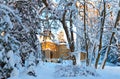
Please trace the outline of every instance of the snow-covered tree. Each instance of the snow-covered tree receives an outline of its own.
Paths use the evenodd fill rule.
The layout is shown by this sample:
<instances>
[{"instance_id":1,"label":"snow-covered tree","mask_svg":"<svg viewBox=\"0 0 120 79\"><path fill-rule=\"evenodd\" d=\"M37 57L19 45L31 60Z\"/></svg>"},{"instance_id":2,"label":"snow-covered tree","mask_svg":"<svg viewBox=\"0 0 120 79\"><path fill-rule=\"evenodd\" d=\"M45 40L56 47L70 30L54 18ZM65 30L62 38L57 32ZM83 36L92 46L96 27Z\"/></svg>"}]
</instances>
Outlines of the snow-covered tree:
<instances>
[{"instance_id":1,"label":"snow-covered tree","mask_svg":"<svg viewBox=\"0 0 120 79\"><path fill-rule=\"evenodd\" d=\"M0 77L1 79L5 78L5 79L11 76L12 71L16 68L14 67L18 68L16 67L20 65L19 55L20 51L19 52L20 43L16 38L15 36L14 38L15 33L13 34L12 35L12 30L14 27L13 22L15 21L19 22L19 21L18 17L14 14L13 10L8 7L8 6L1 4L0 5L0 66L1 64L0 69L1 73L0 71ZM15 58L16 55L16 60Z\"/></svg>"},{"instance_id":2,"label":"snow-covered tree","mask_svg":"<svg viewBox=\"0 0 120 79\"><path fill-rule=\"evenodd\" d=\"M35 59L33 59L33 64L35 64L34 66L38 63L40 55L40 45L38 40L36 36L40 31L38 30L40 29L39 22L38 10L39 9L35 8L36 4L33 2L27 1L26 0L24 5L24 3L22 4L23 1L14 1L10 3L9 2L9 1L4 3L4 2L1 1L2 4L0 4L0 58L0 66L1 64L0 71L0 78L5 78L5 79L11 76L15 73L17 67L17 70L21 70L19 68L21 65L26 67L29 68L28 65L24 65L27 63L27 59L31 58L30 57L31 52ZM28 4L30 5L27 5ZM20 6L21 5L23 6Z\"/></svg>"},{"instance_id":3,"label":"snow-covered tree","mask_svg":"<svg viewBox=\"0 0 120 79\"><path fill-rule=\"evenodd\" d=\"M104 1L104 0L102 1L85 1L86 4L86 7L84 7L83 3L84 1L78 1L76 5L77 5L79 13L79 16L76 17L78 18L74 20L74 22L76 26L76 32L75 32L77 36L76 43L77 47L76 45L76 50L85 51L89 50L88 51L88 57L89 63L92 62L94 62L94 58L95 60L95 67L97 68L98 63L99 61L99 57L100 57L103 50L107 47L108 47L108 44L110 39L111 31L113 31L114 23L116 15L117 10L118 9L114 8L119 6L118 3L120 3L116 0L112 1L113 2L108 1ZM117 32L114 36L116 37L112 37L112 44L115 46L111 47L111 51L113 50L115 51L110 53L113 53L109 55L113 55L116 52L117 54L117 51L114 50L118 48L116 44L118 39L118 34ZM86 33L85 31L83 26L85 26L84 22L85 23L86 23ZM86 34L86 38L83 36L85 36L85 32ZM87 40L87 43L85 43L85 40ZM84 21L84 17L85 19L87 21ZM84 9L85 8L86 8L85 12ZM87 49L86 47L87 44ZM85 14L85 18L84 16Z\"/></svg>"}]
</instances>

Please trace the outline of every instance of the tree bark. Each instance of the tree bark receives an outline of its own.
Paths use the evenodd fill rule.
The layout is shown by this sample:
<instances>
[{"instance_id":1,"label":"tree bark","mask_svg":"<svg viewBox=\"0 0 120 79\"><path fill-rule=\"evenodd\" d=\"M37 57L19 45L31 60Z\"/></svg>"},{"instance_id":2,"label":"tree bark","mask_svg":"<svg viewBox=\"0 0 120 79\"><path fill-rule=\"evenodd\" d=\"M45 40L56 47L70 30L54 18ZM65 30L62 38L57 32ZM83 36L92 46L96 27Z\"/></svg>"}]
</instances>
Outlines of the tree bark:
<instances>
[{"instance_id":1,"label":"tree bark","mask_svg":"<svg viewBox=\"0 0 120 79\"><path fill-rule=\"evenodd\" d=\"M112 44L112 40L115 34L115 32L113 32L110 39L108 48L107 49L104 59L102 63L102 69L104 69L108 55L110 51L111 46L110 45ZM120 17L120 11L119 9L117 16L114 27L115 29L117 26L118 21L119 23Z\"/></svg>"},{"instance_id":2,"label":"tree bark","mask_svg":"<svg viewBox=\"0 0 120 79\"><path fill-rule=\"evenodd\" d=\"M98 64L100 57L100 51L102 47L102 39L104 27L105 21L105 19L106 15L105 17L106 13L106 9L105 5L106 7L106 2L104 2L104 8L101 14L102 15L100 16L104 18L101 18L101 26L100 30L100 34L99 43L100 41L99 46L98 53L95 63L95 68L97 69Z\"/></svg>"},{"instance_id":3,"label":"tree bark","mask_svg":"<svg viewBox=\"0 0 120 79\"><path fill-rule=\"evenodd\" d=\"M72 16L72 12L71 10L70 19L70 27L71 39L70 46L71 52L74 52L74 48L75 50L74 45L74 38L72 27L73 28L72 22L73 24ZM73 54L72 58L73 62L73 65L76 65L76 58Z\"/></svg>"},{"instance_id":4,"label":"tree bark","mask_svg":"<svg viewBox=\"0 0 120 79\"><path fill-rule=\"evenodd\" d=\"M74 48L75 50L74 45L74 39L73 30L72 30L73 28L72 23L73 23L72 16L72 12L71 10L70 19L70 29L71 37L71 41L70 46L71 52L74 52Z\"/></svg>"},{"instance_id":5,"label":"tree bark","mask_svg":"<svg viewBox=\"0 0 120 79\"><path fill-rule=\"evenodd\" d=\"M63 16L61 22L65 31L65 33L67 37L68 42L70 49L71 52L74 52L74 38L72 28L73 28L72 23L73 23L72 18L72 12L71 10L70 19L70 32L69 32L66 22L66 17L65 16L67 12L65 9L65 13L64 11ZM71 57L73 61L73 65L76 65L76 59L74 55Z\"/></svg>"},{"instance_id":6,"label":"tree bark","mask_svg":"<svg viewBox=\"0 0 120 79\"><path fill-rule=\"evenodd\" d=\"M69 45L70 48L70 41L71 43L70 38L70 37L67 25L66 24L65 16L67 12L65 9L65 13L64 11L63 16L61 22L65 31L65 35L66 34Z\"/></svg>"},{"instance_id":7,"label":"tree bark","mask_svg":"<svg viewBox=\"0 0 120 79\"><path fill-rule=\"evenodd\" d=\"M48 7L48 4L46 0L42 0L42 2L46 5L44 6Z\"/></svg>"},{"instance_id":8,"label":"tree bark","mask_svg":"<svg viewBox=\"0 0 120 79\"><path fill-rule=\"evenodd\" d=\"M86 23L86 4L85 0L84 1L84 36L85 44L86 56L87 54L86 59L86 66L90 65L89 64L88 51L88 47L87 40L88 42L87 36Z\"/></svg>"}]
</instances>

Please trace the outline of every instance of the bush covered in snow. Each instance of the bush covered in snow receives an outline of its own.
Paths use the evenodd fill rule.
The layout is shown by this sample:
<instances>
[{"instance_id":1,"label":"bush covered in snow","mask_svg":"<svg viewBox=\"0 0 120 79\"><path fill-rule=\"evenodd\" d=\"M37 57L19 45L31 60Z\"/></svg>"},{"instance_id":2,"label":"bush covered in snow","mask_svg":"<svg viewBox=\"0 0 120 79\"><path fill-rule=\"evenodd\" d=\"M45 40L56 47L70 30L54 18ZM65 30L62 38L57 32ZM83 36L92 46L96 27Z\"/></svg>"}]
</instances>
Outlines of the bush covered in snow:
<instances>
[{"instance_id":1,"label":"bush covered in snow","mask_svg":"<svg viewBox=\"0 0 120 79\"><path fill-rule=\"evenodd\" d=\"M80 66L70 65L64 66L58 65L60 66L56 66L55 75L55 76L60 77L70 77L83 76L89 76L87 75L97 76L98 75L95 69L91 67L86 67Z\"/></svg>"}]
</instances>

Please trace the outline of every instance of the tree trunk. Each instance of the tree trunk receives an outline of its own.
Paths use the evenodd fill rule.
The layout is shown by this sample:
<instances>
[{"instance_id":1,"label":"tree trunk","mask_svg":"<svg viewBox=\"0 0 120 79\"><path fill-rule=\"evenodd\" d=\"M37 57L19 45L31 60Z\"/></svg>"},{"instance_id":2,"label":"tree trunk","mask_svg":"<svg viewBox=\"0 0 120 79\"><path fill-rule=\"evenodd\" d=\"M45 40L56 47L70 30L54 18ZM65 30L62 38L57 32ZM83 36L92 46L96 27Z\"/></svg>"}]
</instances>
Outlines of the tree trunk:
<instances>
[{"instance_id":1,"label":"tree trunk","mask_svg":"<svg viewBox=\"0 0 120 79\"><path fill-rule=\"evenodd\" d=\"M65 16L67 12L65 9L65 13L64 11L63 16L61 22L65 31L66 37L67 35L67 40L69 44L69 48L70 47L70 43L71 43L70 37L67 25L66 26Z\"/></svg>"},{"instance_id":2,"label":"tree trunk","mask_svg":"<svg viewBox=\"0 0 120 79\"><path fill-rule=\"evenodd\" d=\"M70 29L71 37L70 44L70 48L71 52L74 52L74 48L75 50L74 45L74 39L73 32L72 27L73 29L72 22L73 24L72 16L72 12L71 10L70 19ZM73 61L73 65L76 65L76 58L73 54L72 59Z\"/></svg>"},{"instance_id":3,"label":"tree trunk","mask_svg":"<svg viewBox=\"0 0 120 79\"><path fill-rule=\"evenodd\" d=\"M104 8L101 14L102 15L100 16L104 18L101 18L101 23L100 33L100 37L99 40L100 38L99 43L100 41L99 46L98 53L95 63L95 68L97 69L98 64L100 57L100 51L102 47L102 39L104 27L105 19L106 12L106 8L105 5L106 7L106 2L104 2Z\"/></svg>"},{"instance_id":4,"label":"tree trunk","mask_svg":"<svg viewBox=\"0 0 120 79\"><path fill-rule=\"evenodd\" d=\"M70 15L70 27L71 29L70 29L70 32L69 32L68 27L67 27L66 20L65 20L65 15L66 15L67 11L65 10L65 12L63 13L63 17L62 17L61 23L62 23L64 29L65 30L65 33L67 37L68 42L70 49L71 52L74 52L74 37L73 37L73 31L72 31L72 11ZM76 59L74 55L71 58L73 60L73 65L76 65ZM69 33L71 33L69 34ZM71 35L70 35L71 34Z\"/></svg>"},{"instance_id":5,"label":"tree trunk","mask_svg":"<svg viewBox=\"0 0 120 79\"><path fill-rule=\"evenodd\" d=\"M87 41L88 41L87 37L87 33L85 32L87 32L86 27L86 6L85 2L86 4L85 0L84 1L84 35L85 45L85 49L87 54L86 59L86 66L90 65L89 64L88 51L88 46Z\"/></svg>"},{"instance_id":6,"label":"tree trunk","mask_svg":"<svg viewBox=\"0 0 120 79\"><path fill-rule=\"evenodd\" d=\"M72 23L73 23L72 16L72 12L71 10L70 19L70 29L71 37L71 41L70 46L71 52L74 52L74 48L75 50L74 45L74 39L73 30L72 30L73 28Z\"/></svg>"},{"instance_id":7,"label":"tree trunk","mask_svg":"<svg viewBox=\"0 0 120 79\"><path fill-rule=\"evenodd\" d=\"M111 49L110 45L112 44L112 40L115 34L115 32L113 32L110 39L108 48L107 48L104 59L101 66L102 68L103 69L104 69L108 55L110 51L110 47ZM119 23L120 17L120 11L119 9L117 16L114 27L115 29L117 26L118 21Z\"/></svg>"}]
</instances>

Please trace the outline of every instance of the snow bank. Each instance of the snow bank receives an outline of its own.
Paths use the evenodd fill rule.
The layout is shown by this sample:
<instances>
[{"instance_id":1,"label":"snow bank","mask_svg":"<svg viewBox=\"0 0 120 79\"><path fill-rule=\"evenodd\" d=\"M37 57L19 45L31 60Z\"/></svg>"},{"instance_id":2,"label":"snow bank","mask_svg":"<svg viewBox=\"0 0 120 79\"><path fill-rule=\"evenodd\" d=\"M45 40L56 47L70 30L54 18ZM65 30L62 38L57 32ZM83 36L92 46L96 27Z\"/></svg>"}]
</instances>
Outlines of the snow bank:
<instances>
[{"instance_id":1,"label":"snow bank","mask_svg":"<svg viewBox=\"0 0 120 79\"><path fill-rule=\"evenodd\" d=\"M90 67L89 69L89 67L85 68L87 67L77 66L71 65L65 66L59 65L61 66L56 66L56 72L55 70L56 77L72 77L85 76L92 75L93 76L97 76L97 74L95 70L96 69L94 69Z\"/></svg>"},{"instance_id":2,"label":"snow bank","mask_svg":"<svg viewBox=\"0 0 120 79\"><path fill-rule=\"evenodd\" d=\"M76 66L68 65L58 63L54 63L46 62L48 63L42 62L35 68L36 73L36 77L32 76L30 76L26 73L25 72L21 72L20 75L16 76L14 76L8 79L119 79L120 77L119 72L120 74L120 67L116 66L117 67L113 66L106 66L104 70L99 70L101 69L95 70L93 69L95 68L88 67L88 68Z\"/></svg>"}]
</instances>

